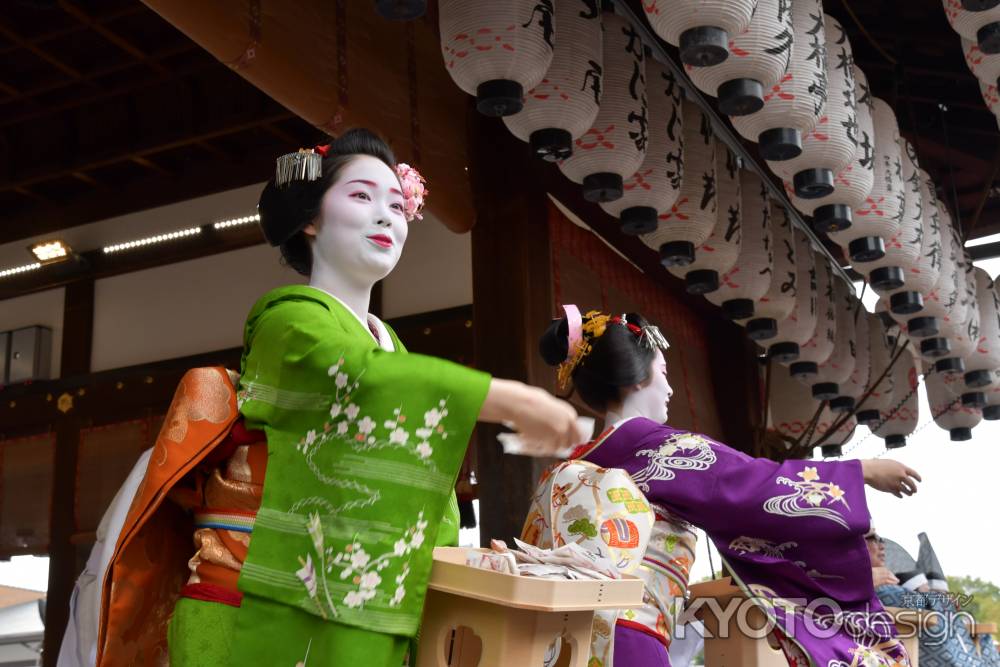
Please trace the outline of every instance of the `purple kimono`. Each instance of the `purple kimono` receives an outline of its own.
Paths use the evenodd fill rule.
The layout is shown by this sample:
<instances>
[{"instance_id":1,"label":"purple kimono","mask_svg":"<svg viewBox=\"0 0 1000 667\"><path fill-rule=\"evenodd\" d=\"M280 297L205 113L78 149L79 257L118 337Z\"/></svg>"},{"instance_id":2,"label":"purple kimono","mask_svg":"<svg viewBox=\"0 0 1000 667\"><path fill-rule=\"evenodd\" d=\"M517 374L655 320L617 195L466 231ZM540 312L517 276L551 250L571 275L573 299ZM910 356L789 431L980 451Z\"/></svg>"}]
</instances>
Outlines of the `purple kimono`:
<instances>
[{"instance_id":1,"label":"purple kimono","mask_svg":"<svg viewBox=\"0 0 1000 667\"><path fill-rule=\"evenodd\" d=\"M775 634L788 658L795 667L874 667L910 664L892 622L874 592L869 555L863 538L870 526L860 461L835 462L792 460L780 464L767 459L756 459L699 434L675 429L644 418L632 418L575 455L603 467L625 469L652 504L663 505L680 518L706 530L738 585L776 624ZM629 660L615 651L624 664L641 664Z\"/></svg>"}]
</instances>

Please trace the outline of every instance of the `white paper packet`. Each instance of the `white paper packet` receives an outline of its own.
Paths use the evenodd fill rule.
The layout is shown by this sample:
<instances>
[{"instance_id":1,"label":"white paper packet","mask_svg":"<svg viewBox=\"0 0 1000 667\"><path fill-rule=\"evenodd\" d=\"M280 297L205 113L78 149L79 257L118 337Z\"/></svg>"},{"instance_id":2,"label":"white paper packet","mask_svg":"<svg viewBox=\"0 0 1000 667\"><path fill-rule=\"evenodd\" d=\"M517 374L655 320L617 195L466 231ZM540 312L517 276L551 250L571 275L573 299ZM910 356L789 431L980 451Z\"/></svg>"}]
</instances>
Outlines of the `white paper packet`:
<instances>
[{"instance_id":1,"label":"white paper packet","mask_svg":"<svg viewBox=\"0 0 1000 667\"><path fill-rule=\"evenodd\" d=\"M533 454L528 449L518 433L501 433L497 437L503 448L505 454L532 456ZM582 416L577 418L576 422L578 430L584 437L583 441L573 446L557 452L553 455L558 458L565 458L569 456L576 447L590 441L593 437L595 426L595 419L590 417Z\"/></svg>"}]
</instances>

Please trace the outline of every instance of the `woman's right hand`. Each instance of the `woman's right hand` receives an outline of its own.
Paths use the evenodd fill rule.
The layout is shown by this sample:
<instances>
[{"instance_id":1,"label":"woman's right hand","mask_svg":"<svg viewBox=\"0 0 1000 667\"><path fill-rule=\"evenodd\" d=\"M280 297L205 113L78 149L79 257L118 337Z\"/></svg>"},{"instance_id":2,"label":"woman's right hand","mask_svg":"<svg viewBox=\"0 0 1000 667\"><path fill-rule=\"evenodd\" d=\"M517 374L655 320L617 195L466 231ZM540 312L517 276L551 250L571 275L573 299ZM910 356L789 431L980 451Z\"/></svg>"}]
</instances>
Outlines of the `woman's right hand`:
<instances>
[{"instance_id":1,"label":"woman's right hand","mask_svg":"<svg viewBox=\"0 0 1000 667\"><path fill-rule=\"evenodd\" d=\"M889 459L868 459L861 462L864 479L865 483L875 489L892 494L901 498L904 494L909 496L917 492L917 482L922 481L920 475L914 470L897 461Z\"/></svg>"},{"instance_id":2,"label":"woman's right hand","mask_svg":"<svg viewBox=\"0 0 1000 667\"><path fill-rule=\"evenodd\" d=\"M481 421L504 424L517 432L532 456L553 456L562 451L582 443L585 436L579 432L576 424L577 412L568 402L558 399L544 390L520 382L493 378L479 417Z\"/></svg>"}]
</instances>

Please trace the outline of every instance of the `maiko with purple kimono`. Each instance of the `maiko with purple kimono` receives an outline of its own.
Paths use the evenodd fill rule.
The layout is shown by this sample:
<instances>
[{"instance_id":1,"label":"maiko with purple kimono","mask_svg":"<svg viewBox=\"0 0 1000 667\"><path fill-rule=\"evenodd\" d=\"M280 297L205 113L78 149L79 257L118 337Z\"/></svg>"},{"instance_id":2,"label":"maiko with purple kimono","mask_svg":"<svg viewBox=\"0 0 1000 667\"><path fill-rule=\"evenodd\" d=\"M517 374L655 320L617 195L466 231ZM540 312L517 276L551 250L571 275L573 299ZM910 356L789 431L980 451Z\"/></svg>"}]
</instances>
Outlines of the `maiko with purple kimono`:
<instances>
[{"instance_id":1,"label":"maiko with purple kimono","mask_svg":"<svg viewBox=\"0 0 1000 667\"><path fill-rule=\"evenodd\" d=\"M560 381L572 380L575 391L593 409L604 414L608 428L598 439L575 450L574 456L603 468L624 468L657 513L656 526L689 524L703 528L720 552L735 581L774 623L774 635L790 664L837 667L909 664L906 653L896 637L893 623L874 593L871 564L864 537L871 525L864 484L898 495L914 493L919 475L896 461L879 460L830 462L801 460L779 462L753 458L703 435L665 426L670 390L664 354L667 344L660 332L637 314L611 316L594 311L583 315L569 305L565 318L555 321L541 339L541 351L547 362L560 365ZM662 636L671 623L640 629L620 617L615 633L614 657L617 665L668 665L669 636ZM648 589L668 590L681 599L686 591L656 585L658 580L675 577L661 552L671 550L670 540L659 546L653 538L640 571ZM660 596L647 596L647 606ZM655 606L665 609L662 599Z\"/></svg>"}]
</instances>

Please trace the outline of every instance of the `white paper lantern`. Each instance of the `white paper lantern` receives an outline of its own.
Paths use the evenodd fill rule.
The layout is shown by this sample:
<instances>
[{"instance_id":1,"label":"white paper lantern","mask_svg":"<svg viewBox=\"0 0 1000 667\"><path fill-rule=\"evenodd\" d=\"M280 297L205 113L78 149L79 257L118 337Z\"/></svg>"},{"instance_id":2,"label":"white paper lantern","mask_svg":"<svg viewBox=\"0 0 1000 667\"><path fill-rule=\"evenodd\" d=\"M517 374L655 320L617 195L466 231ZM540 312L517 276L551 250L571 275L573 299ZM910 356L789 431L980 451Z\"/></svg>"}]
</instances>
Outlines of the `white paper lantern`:
<instances>
[{"instance_id":1,"label":"white paper lantern","mask_svg":"<svg viewBox=\"0 0 1000 667\"><path fill-rule=\"evenodd\" d=\"M767 188L757 174L748 170L740 170L741 210L741 240L738 258L732 268L723 275L718 289L705 295L707 299L714 304L721 307L726 316L734 320L746 320L754 316L754 303L762 298L768 291L773 270L772 245L770 226L770 207Z\"/></svg>"},{"instance_id":2,"label":"white paper lantern","mask_svg":"<svg viewBox=\"0 0 1000 667\"><path fill-rule=\"evenodd\" d=\"M925 384L929 406L936 425L950 432L951 441L962 441L971 439L973 428L979 424L982 419L982 411L978 408L969 407L962 404L959 393L962 382L961 376L935 372L931 372L925 375Z\"/></svg>"},{"instance_id":3,"label":"white paper lantern","mask_svg":"<svg viewBox=\"0 0 1000 667\"><path fill-rule=\"evenodd\" d=\"M962 6L961 0L943 0L944 7L947 18L953 29L961 36L971 41L975 41L986 55L1000 53L1000 7L995 7L981 11L969 11Z\"/></svg>"},{"instance_id":4,"label":"white paper lantern","mask_svg":"<svg viewBox=\"0 0 1000 667\"><path fill-rule=\"evenodd\" d=\"M573 141L579 138L594 125L600 107L603 67L603 32L600 11L586 11L588 3L570 0L556 3L554 19L559 31L554 42L552 62L543 79L525 94L523 109L518 113L504 117L504 123L515 136L530 144L533 153L547 160L566 159L572 152Z\"/></svg>"},{"instance_id":5,"label":"white paper lantern","mask_svg":"<svg viewBox=\"0 0 1000 667\"><path fill-rule=\"evenodd\" d=\"M686 64L705 67L719 64L729 56L729 42L732 37L741 33L749 26L757 0L652 0L642 3L648 21L658 35L669 43L679 47L681 60Z\"/></svg>"},{"instance_id":6,"label":"white paper lantern","mask_svg":"<svg viewBox=\"0 0 1000 667\"><path fill-rule=\"evenodd\" d=\"M853 58L850 44L840 23L830 16L825 16L827 100L814 128L802 136L802 152L792 159L768 163L769 168L782 179L791 181L797 196L808 199L821 199L834 191L834 177L851 163L858 145L858 131Z\"/></svg>"},{"instance_id":7,"label":"white paper lantern","mask_svg":"<svg viewBox=\"0 0 1000 667\"><path fill-rule=\"evenodd\" d=\"M659 252L663 266L686 265L695 261L695 249L706 241L714 229L717 219L718 198L716 191L716 144L709 119L695 104L684 101L682 105L683 153L683 174L677 199L668 211L659 216L656 230L641 237L644 243Z\"/></svg>"},{"instance_id":8,"label":"white paper lantern","mask_svg":"<svg viewBox=\"0 0 1000 667\"><path fill-rule=\"evenodd\" d=\"M979 80L979 86L983 100L987 107L998 119L998 127L1000 127L1000 94L995 84L988 84Z\"/></svg>"},{"instance_id":9,"label":"white paper lantern","mask_svg":"<svg viewBox=\"0 0 1000 667\"><path fill-rule=\"evenodd\" d=\"M992 421L1000 419L1000 369L993 372L990 388L986 390L987 405L982 411L984 419Z\"/></svg>"},{"instance_id":10,"label":"white paper lantern","mask_svg":"<svg viewBox=\"0 0 1000 667\"><path fill-rule=\"evenodd\" d=\"M947 357L952 351L952 345L949 341L947 334L955 329L953 323L956 319L953 312L959 300L959 289L964 283L957 282L960 273L956 264L957 255L952 246L952 237L950 231L950 219L933 192L927 192L934 204L929 210L937 213L938 229L940 244L938 251L939 272L937 281L931 290L923 294L924 309L922 313L906 322L906 334L912 340L919 343L919 349L923 357L929 359L938 359ZM925 227L925 234L934 230Z\"/></svg>"},{"instance_id":11,"label":"white paper lantern","mask_svg":"<svg viewBox=\"0 0 1000 667\"><path fill-rule=\"evenodd\" d=\"M521 110L525 91L535 88L543 79L552 61L555 35L555 20L551 3L531 0L512 0L508 2L491 2L487 0L441 0L439 4L439 23L442 47L447 71L462 90L477 97L477 109L485 115L502 116L513 114Z\"/></svg>"},{"instance_id":12,"label":"white paper lantern","mask_svg":"<svg viewBox=\"0 0 1000 667\"><path fill-rule=\"evenodd\" d=\"M649 141L645 158L640 168L623 183L623 196L613 201L601 203L601 207L611 215L620 218L623 232L630 235L648 234L656 229L658 216L669 211L678 197L683 176L682 127L681 93L674 74L658 61L647 59L647 92L649 115Z\"/></svg>"},{"instance_id":13,"label":"white paper lantern","mask_svg":"<svg viewBox=\"0 0 1000 667\"><path fill-rule=\"evenodd\" d=\"M921 280L912 285L907 277L920 275L912 270L918 267L923 239L923 182L921 178L915 150L909 142L901 138L902 156L902 184L905 189L903 210L899 230L891 237L884 240L884 256L871 262L855 261L853 265L854 270L867 276L874 291L881 296L890 296L892 312L905 315L919 312L923 307L920 288L928 289L930 285Z\"/></svg>"},{"instance_id":14,"label":"white paper lantern","mask_svg":"<svg viewBox=\"0 0 1000 667\"><path fill-rule=\"evenodd\" d=\"M686 292L693 294L707 294L718 289L721 276L733 267L739 255L741 243L741 188L739 159L726 145L716 140L716 182L718 203L716 224L710 236L695 252L695 261L685 266L674 265L667 268L674 276L685 279Z\"/></svg>"},{"instance_id":15,"label":"white paper lantern","mask_svg":"<svg viewBox=\"0 0 1000 667\"><path fill-rule=\"evenodd\" d=\"M573 182L582 184L584 197L590 202L612 201L622 196L624 179L631 177L643 164L648 142L648 118L644 47L634 27L624 18L605 12L602 16L604 28L603 50L604 60L600 109L592 127L575 140L572 156L558 163L561 171Z\"/></svg>"},{"instance_id":16,"label":"white paper lantern","mask_svg":"<svg viewBox=\"0 0 1000 667\"><path fill-rule=\"evenodd\" d=\"M851 373L846 380L839 382L839 395L831 401L830 408L837 412L849 412L854 410L858 401L864 394L869 384L871 377L869 326L870 319L875 319L862 307L853 315L855 328L852 348L854 361ZM821 367L820 376L823 372Z\"/></svg>"},{"instance_id":17,"label":"white paper lantern","mask_svg":"<svg viewBox=\"0 0 1000 667\"><path fill-rule=\"evenodd\" d=\"M907 437L916 430L919 418L919 400L917 392L918 380L918 372L913 354L906 351L900 355L890 371L892 378L892 389L890 405L881 409L881 417L873 430L876 435L883 438L888 449L893 449L905 446Z\"/></svg>"},{"instance_id":18,"label":"white paper lantern","mask_svg":"<svg viewBox=\"0 0 1000 667\"><path fill-rule=\"evenodd\" d=\"M830 433L831 429L843 418L843 414L833 411L828 404L822 410L817 427L817 433L828 434L827 442L821 446L821 456L825 458L842 456L843 452L842 447L849 442L857 426L855 416L851 416L838 427L834 433Z\"/></svg>"},{"instance_id":19,"label":"white paper lantern","mask_svg":"<svg viewBox=\"0 0 1000 667\"><path fill-rule=\"evenodd\" d=\"M792 52L788 68L783 77L764 94L764 106L755 113L731 118L734 128L747 139L758 143L761 157L771 161L789 160L801 153L803 135L813 130L822 114L827 100L826 46L822 5L821 0L797 0L792 5L793 39Z\"/></svg>"},{"instance_id":20,"label":"white paper lantern","mask_svg":"<svg viewBox=\"0 0 1000 667\"><path fill-rule=\"evenodd\" d=\"M788 317L795 310L798 284L796 265L796 244L791 221L783 207L771 201L770 206L772 269L768 290L754 306L754 317L746 323L747 334L753 340L759 341L769 339L776 335L778 322Z\"/></svg>"},{"instance_id":21,"label":"white paper lantern","mask_svg":"<svg viewBox=\"0 0 1000 667\"><path fill-rule=\"evenodd\" d=\"M934 363L934 369L940 373L963 374L965 370L964 359L972 351L973 345L968 332L973 329L978 330L978 310L975 306L975 293L974 280L971 275L971 261L967 261L966 256L956 229L951 223L945 207L939 201L939 208L945 220L943 234L950 242L949 257L954 263L954 289L947 302L947 313L940 321L940 335L948 340L950 347L950 353L943 358L938 358Z\"/></svg>"},{"instance_id":22,"label":"white paper lantern","mask_svg":"<svg viewBox=\"0 0 1000 667\"><path fill-rule=\"evenodd\" d=\"M1000 76L1000 55L993 55L984 53L975 42L962 38L961 43L966 63L971 71L981 83L995 87Z\"/></svg>"},{"instance_id":23,"label":"white paper lantern","mask_svg":"<svg viewBox=\"0 0 1000 667\"><path fill-rule=\"evenodd\" d=\"M839 280L834 274L829 262L821 255L815 256L817 278L816 323L813 333L805 344L801 345L798 359L790 365L790 373L803 383L809 383L817 376L819 365L827 361L834 350L837 333L837 316L836 299L834 291L834 281Z\"/></svg>"},{"instance_id":24,"label":"white paper lantern","mask_svg":"<svg viewBox=\"0 0 1000 667\"><path fill-rule=\"evenodd\" d=\"M764 103L764 91L777 84L788 69L794 35L792 27L790 4L785 0L758 0L755 12L746 30L729 38L729 58L719 64L709 67L686 66L686 72L694 84L705 93L718 98L718 108L724 115L741 116L760 110Z\"/></svg>"},{"instance_id":25,"label":"white paper lantern","mask_svg":"<svg viewBox=\"0 0 1000 667\"><path fill-rule=\"evenodd\" d=\"M833 292L836 323L836 335L832 351L827 359L819 365L816 376L811 379L812 395L819 400L834 401L841 393L841 385L848 381L855 367L856 353L856 330L855 313L860 304L850 293L848 286L843 280L835 279Z\"/></svg>"},{"instance_id":26,"label":"white paper lantern","mask_svg":"<svg viewBox=\"0 0 1000 667\"><path fill-rule=\"evenodd\" d=\"M817 257L813 252L808 238L801 232L795 229L793 239L794 253L791 258L795 261L790 265L787 264L788 253L787 246L773 248L775 256L784 255L786 259L784 266L780 270L776 263L771 276L772 286L777 280L781 289L795 294L793 307L784 318L772 317L774 334L767 350L768 356L781 364L788 364L799 359L801 347L809 341L815 331L818 313ZM768 320L764 317L764 323L757 326L764 328ZM772 311L763 310L765 314Z\"/></svg>"},{"instance_id":27,"label":"white paper lantern","mask_svg":"<svg viewBox=\"0 0 1000 667\"><path fill-rule=\"evenodd\" d=\"M881 317L873 314L867 317L868 341L869 379L864 391L869 395L862 405L858 405L856 416L858 422L872 428L881 420L881 414L892 406L894 380L892 371L888 372L892 351L886 333L886 329Z\"/></svg>"},{"instance_id":28,"label":"white paper lantern","mask_svg":"<svg viewBox=\"0 0 1000 667\"><path fill-rule=\"evenodd\" d=\"M783 372L773 372L771 378L769 409L769 426L786 437L795 439L804 438L821 404L807 392L803 391L801 384ZM818 423L814 428L818 429ZM815 434L812 439L816 439Z\"/></svg>"},{"instance_id":29,"label":"white paper lantern","mask_svg":"<svg viewBox=\"0 0 1000 667\"><path fill-rule=\"evenodd\" d=\"M966 371L964 377L965 389L970 393L982 393L984 389L991 387L996 370L1000 368L1000 304L994 283L987 272L978 267L974 267L972 275L976 285L976 308L978 312L979 331L969 331L972 341L972 351L964 358ZM967 397L963 393L963 399L967 404L978 403L981 407L986 401L986 397Z\"/></svg>"},{"instance_id":30,"label":"white paper lantern","mask_svg":"<svg viewBox=\"0 0 1000 667\"><path fill-rule=\"evenodd\" d=\"M853 69L855 82L857 142L851 162L834 177L834 191L823 197L808 199L798 197L791 182L785 180L785 188L795 208L805 214L813 217L813 227L820 231L829 232L846 229L851 226L853 220L852 211L866 202L874 183L874 137L872 96L864 73L856 65Z\"/></svg>"},{"instance_id":31,"label":"white paper lantern","mask_svg":"<svg viewBox=\"0 0 1000 667\"><path fill-rule=\"evenodd\" d=\"M851 226L844 230L830 233L830 239L847 250L852 262L870 262L883 258L885 251L885 242L899 232L902 221L905 203L905 187L903 179L898 127L893 111L882 99L874 98L873 103L873 120L875 133L874 152L874 181L872 189L865 202L855 209Z\"/></svg>"},{"instance_id":32,"label":"white paper lantern","mask_svg":"<svg viewBox=\"0 0 1000 667\"><path fill-rule=\"evenodd\" d=\"M940 332L935 308L927 309L926 296L933 294L941 274L943 247L941 233L941 219L933 181L924 170L917 170L921 185L921 199L922 219L920 251L916 264L906 268L906 291L912 290L921 294L921 308L913 312L911 306L912 299L906 296L900 297L893 296L897 302L894 307L890 301L889 310L901 312L893 312L893 316L905 327L908 337L914 341L935 336ZM909 205L909 191L907 201Z\"/></svg>"}]
</instances>

